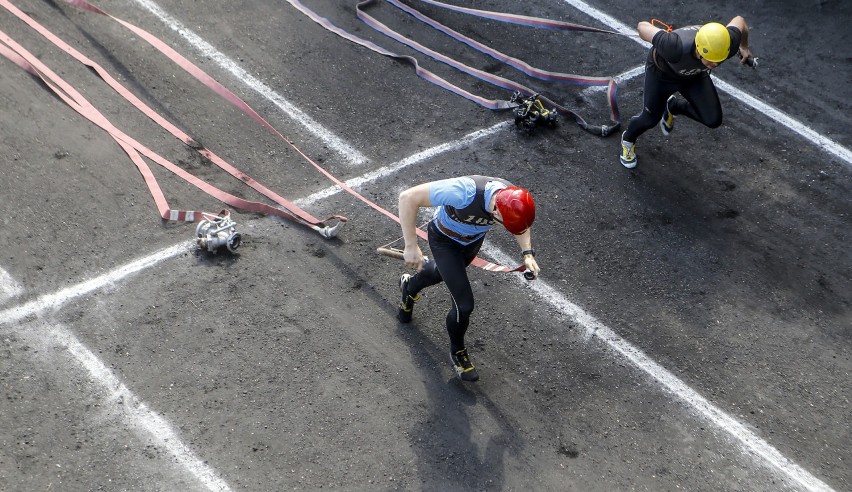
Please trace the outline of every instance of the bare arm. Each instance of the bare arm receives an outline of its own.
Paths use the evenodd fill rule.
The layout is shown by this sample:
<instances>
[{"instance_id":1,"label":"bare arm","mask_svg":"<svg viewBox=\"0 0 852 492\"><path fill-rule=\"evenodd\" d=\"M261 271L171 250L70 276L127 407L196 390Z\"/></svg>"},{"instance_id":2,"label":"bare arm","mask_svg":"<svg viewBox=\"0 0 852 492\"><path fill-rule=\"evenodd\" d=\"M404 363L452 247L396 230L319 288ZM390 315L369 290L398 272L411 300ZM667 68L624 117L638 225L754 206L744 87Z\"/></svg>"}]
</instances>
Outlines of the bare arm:
<instances>
[{"instance_id":1,"label":"bare arm","mask_svg":"<svg viewBox=\"0 0 852 492\"><path fill-rule=\"evenodd\" d=\"M649 22L645 21L641 21L637 26L637 30L640 37L643 40L650 43L653 39L657 32L663 30L654 26Z\"/></svg>"},{"instance_id":2,"label":"bare arm","mask_svg":"<svg viewBox=\"0 0 852 492\"><path fill-rule=\"evenodd\" d=\"M532 250L531 235L531 229L529 228L520 235L514 235L515 239L522 251ZM524 256L524 264L528 270L532 272L537 278L540 271L534 256L530 254Z\"/></svg>"},{"instance_id":3,"label":"bare arm","mask_svg":"<svg viewBox=\"0 0 852 492\"><path fill-rule=\"evenodd\" d=\"M416 230L416 222L419 209L423 207L428 207L432 205L429 192L431 183L424 183L403 191L399 196L399 218L405 244L404 253L404 260L407 265L414 268L419 271L422 267L423 259L423 255L418 243L418 238Z\"/></svg>"},{"instance_id":4,"label":"bare arm","mask_svg":"<svg viewBox=\"0 0 852 492\"><path fill-rule=\"evenodd\" d=\"M745 19L741 16L737 16L728 23L729 26L738 28L741 32L741 36L739 50L742 64L747 64L751 56L748 41L749 35L748 37L749 29Z\"/></svg>"}]
</instances>

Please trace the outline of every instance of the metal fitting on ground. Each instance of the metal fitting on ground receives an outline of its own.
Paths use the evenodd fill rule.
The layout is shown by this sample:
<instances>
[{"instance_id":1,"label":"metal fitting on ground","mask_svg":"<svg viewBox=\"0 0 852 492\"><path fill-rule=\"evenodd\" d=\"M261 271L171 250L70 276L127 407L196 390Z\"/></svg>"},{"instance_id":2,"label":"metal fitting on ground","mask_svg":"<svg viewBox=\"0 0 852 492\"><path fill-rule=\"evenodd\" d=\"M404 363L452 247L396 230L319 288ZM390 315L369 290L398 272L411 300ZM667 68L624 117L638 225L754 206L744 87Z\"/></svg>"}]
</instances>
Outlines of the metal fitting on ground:
<instances>
[{"instance_id":1,"label":"metal fitting on ground","mask_svg":"<svg viewBox=\"0 0 852 492\"><path fill-rule=\"evenodd\" d=\"M236 231L236 224L230 217L230 212L224 209L217 217L209 214L203 214L203 218L198 224L196 228L196 242L199 248L204 249L212 253L217 253L218 249L224 246L227 250L233 253L238 249L241 243L241 234Z\"/></svg>"}]
</instances>

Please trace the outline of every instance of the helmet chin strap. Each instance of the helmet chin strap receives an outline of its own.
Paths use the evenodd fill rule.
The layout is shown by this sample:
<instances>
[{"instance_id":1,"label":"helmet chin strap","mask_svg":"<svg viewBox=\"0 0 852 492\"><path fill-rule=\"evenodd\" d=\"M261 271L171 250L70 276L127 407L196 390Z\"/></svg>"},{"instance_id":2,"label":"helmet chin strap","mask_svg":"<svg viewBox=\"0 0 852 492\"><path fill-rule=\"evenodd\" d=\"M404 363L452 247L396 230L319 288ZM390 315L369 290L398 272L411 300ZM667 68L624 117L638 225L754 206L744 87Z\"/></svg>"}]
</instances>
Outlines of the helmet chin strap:
<instances>
[{"instance_id":1,"label":"helmet chin strap","mask_svg":"<svg viewBox=\"0 0 852 492\"><path fill-rule=\"evenodd\" d=\"M489 212L493 215L496 213L500 213L497 207L497 197L505 188L499 190L493 194L489 203L489 209L488 207ZM502 215L501 218L501 224L502 222Z\"/></svg>"},{"instance_id":2,"label":"helmet chin strap","mask_svg":"<svg viewBox=\"0 0 852 492\"><path fill-rule=\"evenodd\" d=\"M502 215L499 210L496 203L496 197L499 192L494 194L494 197L492 197L492 201L490 209L491 214L493 219L498 223L505 228Z\"/></svg>"}]
</instances>

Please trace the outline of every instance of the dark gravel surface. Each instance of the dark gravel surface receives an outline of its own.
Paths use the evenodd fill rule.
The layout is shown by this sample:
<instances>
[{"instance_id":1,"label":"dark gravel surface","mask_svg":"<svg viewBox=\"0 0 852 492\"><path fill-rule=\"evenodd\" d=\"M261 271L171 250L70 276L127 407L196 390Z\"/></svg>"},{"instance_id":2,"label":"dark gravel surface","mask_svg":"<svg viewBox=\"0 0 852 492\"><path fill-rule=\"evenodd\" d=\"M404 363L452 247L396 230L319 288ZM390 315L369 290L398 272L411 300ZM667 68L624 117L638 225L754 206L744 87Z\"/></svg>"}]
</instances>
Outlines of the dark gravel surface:
<instances>
[{"instance_id":1,"label":"dark gravel surface","mask_svg":"<svg viewBox=\"0 0 852 492\"><path fill-rule=\"evenodd\" d=\"M233 210L244 243L236 254L210 255L190 249L58 305L36 310L32 302L194 237L195 225L162 222L137 169L109 136L74 112L32 76L0 57L0 148L4 163L0 187L0 267L24 292L0 291L0 490L201 490L219 485L235 490L804 490L795 477L813 477L834 491L852 489L850 415L852 336L852 165L722 91L725 124L714 131L682 118L669 139L651 130L637 144L640 165L632 173L618 165L618 137L592 137L568 121L528 136L507 123L472 143L415 162L356 187L366 198L395 213L398 192L419 182L472 173L501 176L531 189L539 206L533 236L542 275L533 285L507 274L470 270L477 304L467 341L482 380L464 385L450 371L443 320L450 300L442 285L426 290L410 326L395 322L401 262L377 255L374 249L401 236L397 225L345 192L306 200L305 209L319 217L342 213L350 219L337 239L329 240L291 222ZM108 0L98 6L157 35L240 96L311 157L340 179L353 179L512 118L487 110L418 78L409 67L328 33L285 2L244 2ZM762 65L756 71L728 62L716 76L847 149L852 146L852 51L846 41L852 5L841 1L682 2L602 0L591 6L629 26L654 17L680 26L743 15L751 27L751 44ZM235 110L120 25L59 1L17 0L13 3L96 62L192 137L289 200L305 199L331 184L285 143ZM452 14L411 0L407 2L457 30L543 69L613 76L643 64L646 50L626 37L535 30ZM74 85L117 126L180 166L231 193L258 201L263 197L203 160L128 105L89 71L0 8L0 29ZM604 96L532 80L427 28L384 2L369 12L408 36L469 64L535 88L602 124L607 119ZM355 162L256 90L247 77L237 77L150 11L154 5L368 160ZM454 4L607 27L563 0L458 2ZM342 28L402 54L415 54L357 20L354 1L305 0L305 4ZM218 211L222 204L151 164L172 208ZM472 91L497 99L510 95L417 54L424 67ZM625 119L641 108L641 76L622 83L618 97ZM495 230L485 252L520 261L513 238ZM780 467L742 445L745 432L784 457ZM632 346L658 365L648 374L617 349ZM742 426L715 423L696 408L722 412ZM668 388L653 376L677 378Z\"/></svg>"}]
</instances>

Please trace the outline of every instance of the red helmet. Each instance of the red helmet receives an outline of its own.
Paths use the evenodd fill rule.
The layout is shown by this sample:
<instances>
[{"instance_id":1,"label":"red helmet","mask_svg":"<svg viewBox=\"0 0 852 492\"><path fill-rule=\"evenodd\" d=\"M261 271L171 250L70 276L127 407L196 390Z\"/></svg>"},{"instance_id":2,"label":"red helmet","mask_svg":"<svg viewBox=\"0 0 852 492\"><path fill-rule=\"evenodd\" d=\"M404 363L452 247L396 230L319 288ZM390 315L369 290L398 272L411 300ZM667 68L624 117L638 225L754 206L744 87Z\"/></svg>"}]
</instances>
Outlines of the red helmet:
<instances>
[{"instance_id":1,"label":"red helmet","mask_svg":"<svg viewBox=\"0 0 852 492\"><path fill-rule=\"evenodd\" d=\"M502 223L509 232L515 235L520 235L532 225L535 219L535 203L530 193L525 189L514 186L510 186L497 192L496 203L496 207L499 211L502 218Z\"/></svg>"}]
</instances>

